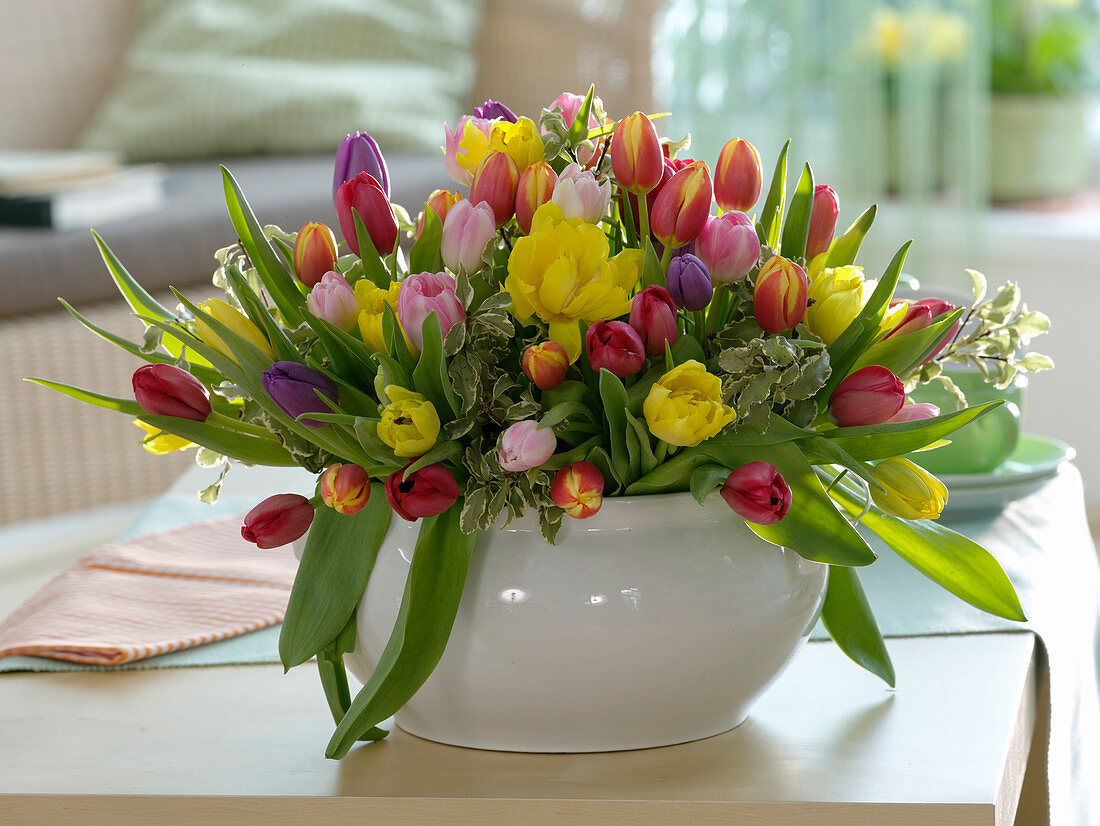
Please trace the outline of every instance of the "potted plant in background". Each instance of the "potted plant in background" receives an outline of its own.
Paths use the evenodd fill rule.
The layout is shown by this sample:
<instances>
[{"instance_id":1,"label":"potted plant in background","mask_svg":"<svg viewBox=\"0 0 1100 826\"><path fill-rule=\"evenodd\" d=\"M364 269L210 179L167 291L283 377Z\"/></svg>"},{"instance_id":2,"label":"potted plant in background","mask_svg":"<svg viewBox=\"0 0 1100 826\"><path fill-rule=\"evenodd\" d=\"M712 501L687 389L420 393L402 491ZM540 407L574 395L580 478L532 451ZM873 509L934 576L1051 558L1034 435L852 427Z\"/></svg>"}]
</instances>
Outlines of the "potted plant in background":
<instances>
[{"instance_id":1,"label":"potted plant in background","mask_svg":"<svg viewBox=\"0 0 1100 826\"><path fill-rule=\"evenodd\" d=\"M1017 621L1024 617L1012 584L987 550L934 522L949 495L942 483L901 455L936 445L998 404L946 412L908 400L902 381L934 378L926 363L952 336L966 309L892 301L909 244L903 246L877 282L853 263L876 214L873 206L836 238L837 195L805 165L787 202L787 146L779 154L765 195L759 153L746 140L730 139L713 165L681 156L688 142L664 142L642 112L610 121L591 89L586 97L564 93L534 121L491 101L446 131L444 166L461 190L434 192L415 223L388 198L388 168L369 135L349 135L338 153L334 197L346 249L324 225L308 224L295 234L260 225L227 169L224 189L238 244L219 252L215 280L225 298L165 308L144 291L97 236L110 275L147 330L141 344L110 333L71 310L88 328L148 362L134 373L134 400L39 380L61 393L135 417L145 426L245 464L301 466L317 477L314 497L277 493L246 514L241 535L265 549L305 538L279 645L287 669L315 658L337 728L326 753L341 758L356 742L386 736L377 725L392 715L411 732L458 745L534 751L589 751L657 746L716 734L738 724L808 635L818 615L845 654L893 685L893 668L855 571L876 558L856 524L875 532L921 572L983 610ZM345 671L345 657L365 685L353 699ZM412 242L407 256L397 243L403 230Z\"/></svg>"},{"instance_id":2,"label":"potted plant in background","mask_svg":"<svg viewBox=\"0 0 1100 826\"><path fill-rule=\"evenodd\" d=\"M1091 157L1086 120L1088 102L1085 93L1090 76L1089 54L1095 47L1095 10L1079 0L1007 0L990 4L992 18L990 87L992 94L990 117L991 163L991 195L995 201L1064 197L1078 193L1087 181Z\"/></svg>"}]
</instances>

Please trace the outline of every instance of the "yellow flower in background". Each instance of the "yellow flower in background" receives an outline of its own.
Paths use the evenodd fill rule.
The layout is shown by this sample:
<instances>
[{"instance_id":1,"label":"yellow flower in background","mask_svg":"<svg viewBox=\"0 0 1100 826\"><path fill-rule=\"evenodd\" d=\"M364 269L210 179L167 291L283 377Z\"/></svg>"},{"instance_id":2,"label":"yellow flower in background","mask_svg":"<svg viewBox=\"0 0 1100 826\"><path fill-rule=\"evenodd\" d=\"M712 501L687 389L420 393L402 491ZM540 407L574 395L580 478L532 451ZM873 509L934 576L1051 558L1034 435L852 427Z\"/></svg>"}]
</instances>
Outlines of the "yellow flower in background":
<instances>
[{"instance_id":1,"label":"yellow flower in background","mask_svg":"<svg viewBox=\"0 0 1100 826\"><path fill-rule=\"evenodd\" d=\"M872 476L885 490L871 489L872 497L876 505L887 514L906 519L937 519L948 501L948 489L937 477L905 458L894 457L883 460L871 470Z\"/></svg>"},{"instance_id":2,"label":"yellow flower in background","mask_svg":"<svg viewBox=\"0 0 1100 826\"><path fill-rule=\"evenodd\" d=\"M624 250L610 259L608 239L599 227L579 219L566 219L557 205L549 202L538 208L533 218L531 233L517 240L508 261L508 273L504 286L513 299L512 314L523 323L529 323L534 316L548 325L549 338L564 347L572 364L581 354L582 343L578 320L589 324L618 317L630 312L631 292L641 274L642 254L640 250Z\"/></svg>"},{"instance_id":3,"label":"yellow flower in background","mask_svg":"<svg viewBox=\"0 0 1100 826\"><path fill-rule=\"evenodd\" d=\"M434 406L422 395L396 385L387 385L384 394L390 399L390 403L384 407L380 421L377 426L377 435L386 444L392 448L398 457L409 458L421 456L436 443L440 429L440 421Z\"/></svg>"},{"instance_id":4,"label":"yellow flower in background","mask_svg":"<svg viewBox=\"0 0 1100 826\"><path fill-rule=\"evenodd\" d=\"M516 164L520 175L529 166L545 160L544 144L537 126L530 118L522 117L515 123L504 121L494 122L491 128L490 137L492 149L502 151L509 155Z\"/></svg>"},{"instance_id":5,"label":"yellow flower in background","mask_svg":"<svg viewBox=\"0 0 1100 826\"><path fill-rule=\"evenodd\" d=\"M866 38L869 49L886 67L894 68L904 62L923 62L945 63L962 58L968 46L969 32L965 18L958 14L936 9L913 8L903 13L889 7L880 7L873 13ZM1068 0L1051 0L1057 4Z\"/></svg>"},{"instance_id":6,"label":"yellow flower in background","mask_svg":"<svg viewBox=\"0 0 1100 826\"><path fill-rule=\"evenodd\" d=\"M176 436L161 430L140 420L134 420L133 424L145 431L148 435L142 439L142 446L151 453L158 455L162 455L180 450L183 450L198 446L196 444L184 438Z\"/></svg>"},{"instance_id":7,"label":"yellow flower in background","mask_svg":"<svg viewBox=\"0 0 1100 826\"><path fill-rule=\"evenodd\" d=\"M364 343L374 352L386 352L383 322L385 314L384 307L389 304L396 316L401 282L392 282L387 290L380 288L367 278L360 278L355 284L354 288L360 311L358 318L358 327ZM405 334L406 345L413 351L411 343Z\"/></svg>"},{"instance_id":8,"label":"yellow flower in background","mask_svg":"<svg viewBox=\"0 0 1100 826\"><path fill-rule=\"evenodd\" d=\"M272 348L264 335L256 325L237 309L220 299L211 299L204 303L200 303L198 307L219 322L260 350L269 358L274 358ZM230 348L200 316L196 321L199 331L199 339L238 364L240 363Z\"/></svg>"},{"instance_id":9,"label":"yellow flower in background","mask_svg":"<svg viewBox=\"0 0 1100 826\"><path fill-rule=\"evenodd\" d=\"M716 435L737 417L735 411L722 402L722 384L718 376L709 373L699 361L689 360L667 372L653 385L643 405L643 413L649 430L656 437L672 445L690 447Z\"/></svg>"},{"instance_id":10,"label":"yellow flower in background","mask_svg":"<svg viewBox=\"0 0 1100 826\"><path fill-rule=\"evenodd\" d=\"M870 40L876 53L886 65L893 65L897 63L905 43L905 33L903 21L901 15L893 9L888 7L880 7L873 12L870 27Z\"/></svg>"}]
</instances>

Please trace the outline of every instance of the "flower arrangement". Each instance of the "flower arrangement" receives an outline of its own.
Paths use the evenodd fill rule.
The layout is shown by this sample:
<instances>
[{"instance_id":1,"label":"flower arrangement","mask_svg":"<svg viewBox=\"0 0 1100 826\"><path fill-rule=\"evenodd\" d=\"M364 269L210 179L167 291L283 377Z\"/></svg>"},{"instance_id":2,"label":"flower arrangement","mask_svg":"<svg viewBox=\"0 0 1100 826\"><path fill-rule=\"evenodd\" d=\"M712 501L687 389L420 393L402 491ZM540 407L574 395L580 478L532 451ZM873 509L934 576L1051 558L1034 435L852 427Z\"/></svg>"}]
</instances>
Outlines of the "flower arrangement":
<instances>
[{"instance_id":1,"label":"flower arrangement","mask_svg":"<svg viewBox=\"0 0 1100 826\"><path fill-rule=\"evenodd\" d=\"M939 300L893 301L908 243L876 282L853 263L876 212L873 206L837 236L838 196L804 167L787 205L787 145L780 153L766 194L758 152L747 140L730 140L713 165L679 157L688 144L661 140L651 118L639 112L613 121L591 89L586 96L562 94L534 122L491 100L446 132L444 167L466 194L437 189L414 222L389 197L389 175L382 153L368 134L348 135L337 155L333 193L344 247L324 224L308 223L295 235L260 225L230 173L223 169L229 213L240 242L217 253L223 297L168 309L149 296L96 235L113 279L147 331L139 344L102 329L69 308L88 328L148 362L133 374L134 399L115 398L46 380L35 380L72 397L135 417L158 453L198 444L200 463L299 466L319 476L314 498L279 493L245 516L242 536L265 549L308 536L281 635L280 655L287 669L316 657L337 728L327 754L342 757L357 740L385 736L376 726L404 704L430 675L447 643L478 534L532 510L549 544L564 520L597 514L605 497L687 492L701 502L716 492L761 538L832 567L823 616L829 633L851 658L893 685L893 669L856 574L876 556L855 526L861 523L929 577L981 609L1015 620L1025 619L1013 587L990 553L935 522L948 490L905 455L935 446L997 404L946 411L907 402L906 386L936 378L943 359L997 359L990 376L1047 366L1030 357L1015 361L1014 346L1045 328L1045 319L1018 306L1019 294L969 312L988 326L961 332L969 311ZM373 676L352 700L341 656L355 646L355 611L391 518L420 522L418 541L396 628ZM221 477L202 496L215 498Z\"/></svg>"}]
</instances>

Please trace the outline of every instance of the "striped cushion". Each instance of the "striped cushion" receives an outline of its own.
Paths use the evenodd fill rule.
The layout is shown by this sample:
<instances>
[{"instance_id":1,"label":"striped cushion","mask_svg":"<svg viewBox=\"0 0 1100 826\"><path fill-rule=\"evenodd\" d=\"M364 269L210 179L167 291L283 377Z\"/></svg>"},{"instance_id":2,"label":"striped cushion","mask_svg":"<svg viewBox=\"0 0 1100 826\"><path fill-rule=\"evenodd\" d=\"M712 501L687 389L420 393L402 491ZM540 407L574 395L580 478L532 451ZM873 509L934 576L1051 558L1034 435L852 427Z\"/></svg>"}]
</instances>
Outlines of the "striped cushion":
<instances>
[{"instance_id":1,"label":"striped cushion","mask_svg":"<svg viewBox=\"0 0 1100 826\"><path fill-rule=\"evenodd\" d=\"M456 118L469 95L474 69L473 49L483 0L310 0L146 0L145 18L127 53L120 78L81 139L82 147L119 150L131 160L161 160L261 153L332 151L346 132L359 129L371 132L385 149L437 149L442 143L442 120Z\"/></svg>"}]
</instances>

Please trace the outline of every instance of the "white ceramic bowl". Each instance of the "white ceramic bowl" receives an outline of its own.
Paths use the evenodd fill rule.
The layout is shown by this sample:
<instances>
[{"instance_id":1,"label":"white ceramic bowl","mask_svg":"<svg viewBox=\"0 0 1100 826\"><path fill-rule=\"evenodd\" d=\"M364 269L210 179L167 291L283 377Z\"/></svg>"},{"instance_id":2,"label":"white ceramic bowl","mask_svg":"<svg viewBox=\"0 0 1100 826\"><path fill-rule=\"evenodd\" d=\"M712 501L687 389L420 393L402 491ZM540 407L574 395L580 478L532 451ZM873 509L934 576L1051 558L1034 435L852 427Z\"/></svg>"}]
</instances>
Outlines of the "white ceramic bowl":
<instances>
[{"instance_id":1,"label":"white ceramic bowl","mask_svg":"<svg viewBox=\"0 0 1100 826\"><path fill-rule=\"evenodd\" d=\"M396 718L397 725L414 735L449 744L487 749L540 752L585 752L644 748L689 741L721 733L743 722L754 701L777 676L809 634L820 612L828 568L757 538L715 493L702 508L687 494L607 499L598 515L582 521L566 519L554 547L543 542L530 516L479 537L452 636L438 667ZM418 528L395 517L358 612L358 648L346 658L353 675L365 681L385 645L397 615Z\"/></svg>"}]
</instances>

